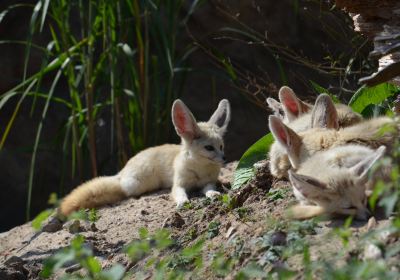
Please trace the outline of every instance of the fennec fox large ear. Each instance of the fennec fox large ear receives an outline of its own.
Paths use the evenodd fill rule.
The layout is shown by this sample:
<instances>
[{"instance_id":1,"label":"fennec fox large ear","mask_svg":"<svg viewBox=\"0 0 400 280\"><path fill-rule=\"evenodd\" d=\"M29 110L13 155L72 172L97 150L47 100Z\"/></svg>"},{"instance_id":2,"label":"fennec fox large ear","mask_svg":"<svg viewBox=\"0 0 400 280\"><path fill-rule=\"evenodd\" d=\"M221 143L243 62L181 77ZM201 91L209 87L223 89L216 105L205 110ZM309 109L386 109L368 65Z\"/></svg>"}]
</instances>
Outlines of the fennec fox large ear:
<instances>
[{"instance_id":1,"label":"fennec fox large ear","mask_svg":"<svg viewBox=\"0 0 400 280\"><path fill-rule=\"evenodd\" d=\"M302 141L299 135L294 132L294 131L284 124L280 118L275 116L269 116L269 127L272 134L277 142L282 146L283 146L287 153L291 164L293 168L298 168L299 164L300 148L302 144Z\"/></svg>"},{"instance_id":2,"label":"fennec fox large ear","mask_svg":"<svg viewBox=\"0 0 400 280\"><path fill-rule=\"evenodd\" d=\"M209 120L208 123L217 125L220 129L221 130L219 130L222 135L226 132L231 116L230 104L228 100L224 99L219 102L219 103L218 107Z\"/></svg>"},{"instance_id":3,"label":"fennec fox large ear","mask_svg":"<svg viewBox=\"0 0 400 280\"><path fill-rule=\"evenodd\" d=\"M285 112L285 117L288 121L292 121L298 117L302 114L308 112L311 108L310 106L299 99L297 97L292 89L286 86L284 86L280 88L279 93L279 98L283 108L284 114Z\"/></svg>"},{"instance_id":4,"label":"fennec fox large ear","mask_svg":"<svg viewBox=\"0 0 400 280\"><path fill-rule=\"evenodd\" d=\"M376 162L378 160L384 155L386 151L386 147L384 146L380 146L376 151L362 160L352 167L350 169L353 173L357 175L360 179L367 179L368 172L371 168Z\"/></svg>"},{"instance_id":5,"label":"fennec fox large ear","mask_svg":"<svg viewBox=\"0 0 400 280\"><path fill-rule=\"evenodd\" d=\"M318 96L313 109L311 117L311 126L312 128L316 127L334 129L339 129L338 113L332 100L330 96L326 94L322 94Z\"/></svg>"},{"instance_id":6,"label":"fennec fox large ear","mask_svg":"<svg viewBox=\"0 0 400 280\"><path fill-rule=\"evenodd\" d=\"M293 188L295 188L303 196L307 199L311 199L311 200L315 199L319 197L327 191L327 186L325 183L321 182L317 179L309 176L297 174L290 170L288 172L289 175L289 179Z\"/></svg>"},{"instance_id":7,"label":"fennec fox large ear","mask_svg":"<svg viewBox=\"0 0 400 280\"><path fill-rule=\"evenodd\" d=\"M267 103L269 108L273 111L273 115L274 115L280 118L280 119L284 119L284 116L282 115L283 107L282 109L282 104L273 98L269 97L266 100Z\"/></svg>"},{"instance_id":8,"label":"fennec fox large ear","mask_svg":"<svg viewBox=\"0 0 400 280\"><path fill-rule=\"evenodd\" d=\"M180 99L174 101L172 108L172 120L177 133L181 137L189 141L191 141L199 136L199 132L200 130L192 113Z\"/></svg>"}]
</instances>

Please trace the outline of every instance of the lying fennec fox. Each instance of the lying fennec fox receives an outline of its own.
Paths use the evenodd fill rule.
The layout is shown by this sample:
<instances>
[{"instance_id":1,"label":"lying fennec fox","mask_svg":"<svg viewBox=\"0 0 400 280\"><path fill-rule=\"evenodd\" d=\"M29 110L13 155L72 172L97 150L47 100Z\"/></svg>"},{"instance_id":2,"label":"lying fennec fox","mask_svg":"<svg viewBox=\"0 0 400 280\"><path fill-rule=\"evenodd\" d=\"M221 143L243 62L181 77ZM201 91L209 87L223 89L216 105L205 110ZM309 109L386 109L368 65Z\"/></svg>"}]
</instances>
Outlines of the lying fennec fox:
<instances>
[{"instance_id":1,"label":"lying fennec fox","mask_svg":"<svg viewBox=\"0 0 400 280\"><path fill-rule=\"evenodd\" d=\"M293 218L300 219L304 219L324 214L331 214L352 215L359 219L365 219L369 216L369 212L367 208L367 199L372 188L375 184L376 178L368 178L368 172L375 162L383 156L386 150L385 146L381 146L375 151L370 148L364 146L351 144L349 145L341 146L324 151L318 152L300 165L299 169L295 171L289 169L289 177L295 197L301 203L289 209L289 215ZM382 179L386 176L378 176Z\"/></svg>"},{"instance_id":2,"label":"lying fennec fox","mask_svg":"<svg viewBox=\"0 0 400 280\"><path fill-rule=\"evenodd\" d=\"M362 121L361 115L352 111L351 108L343 104L334 104L330 97L325 94L321 94L317 99L314 107L303 102L295 96L293 91L286 87L282 87L279 93L281 103L275 101L277 103L281 104L284 112L284 117L281 116L275 111L276 118L280 119L284 124L295 132L299 133L312 128L330 128L337 129L358 123ZM287 170L289 170L290 166L289 160L285 148L276 141L275 141L271 147L269 153L270 165L270 171L273 176L279 178L287 177ZM268 104L274 104L274 101L268 100ZM306 110L310 110L312 108L310 112L306 112ZM270 129L272 132L271 123L270 125ZM296 115L295 112L301 112Z\"/></svg>"},{"instance_id":3,"label":"lying fennec fox","mask_svg":"<svg viewBox=\"0 0 400 280\"><path fill-rule=\"evenodd\" d=\"M196 187L203 187L203 192L208 198L220 194L215 190L215 186L221 166L225 160L223 149L223 136L230 120L230 103L225 99L220 102L218 107L208 122L201 122L197 123L191 112L179 98L172 106L172 119L177 133L182 141L180 145L167 144L147 149L139 153L129 160L123 169L116 175L95 178L79 186L64 198L60 206L60 213L65 216L81 208L92 208L119 201L129 196L138 196L144 193L162 188L172 188L171 194L178 207L182 206L188 199L186 191Z\"/></svg>"},{"instance_id":4,"label":"lying fennec fox","mask_svg":"<svg viewBox=\"0 0 400 280\"><path fill-rule=\"evenodd\" d=\"M267 98L266 101L273 112L275 116L279 117L286 124L297 132L303 131L310 128L311 120L311 113L314 106L299 99L291 88L284 86L279 89L279 102L272 98ZM338 127L344 127L349 126L359 122L362 120L362 116L352 110L349 106L339 103L335 105L338 116Z\"/></svg>"}]
</instances>

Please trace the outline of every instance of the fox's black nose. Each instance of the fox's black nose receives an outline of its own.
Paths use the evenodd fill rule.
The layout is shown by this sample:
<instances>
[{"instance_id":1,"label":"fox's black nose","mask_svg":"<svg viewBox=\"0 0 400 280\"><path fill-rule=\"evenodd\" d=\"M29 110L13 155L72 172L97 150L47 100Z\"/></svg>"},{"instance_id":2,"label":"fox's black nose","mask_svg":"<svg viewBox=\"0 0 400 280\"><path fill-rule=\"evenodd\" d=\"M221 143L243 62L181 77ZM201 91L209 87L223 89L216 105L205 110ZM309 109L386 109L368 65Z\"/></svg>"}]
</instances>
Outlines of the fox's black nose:
<instances>
[{"instance_id":1,"label":"fox's black nose","mask_svg":"<svg viewBox=\"0 0 400 280\"><path fill-rule=\"evenodd\" d=\"M224 155L222 158L224 162L226 161L226 157Z\"/></svg>"}]
</instances>

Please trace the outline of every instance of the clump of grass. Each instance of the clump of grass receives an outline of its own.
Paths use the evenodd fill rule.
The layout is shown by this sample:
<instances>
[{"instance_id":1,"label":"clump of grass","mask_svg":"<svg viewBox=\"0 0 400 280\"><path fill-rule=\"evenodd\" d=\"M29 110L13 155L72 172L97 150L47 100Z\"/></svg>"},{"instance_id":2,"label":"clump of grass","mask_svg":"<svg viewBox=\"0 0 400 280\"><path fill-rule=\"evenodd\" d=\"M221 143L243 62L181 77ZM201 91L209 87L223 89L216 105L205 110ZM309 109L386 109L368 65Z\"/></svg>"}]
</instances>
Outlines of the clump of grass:
<instances>
[{"instance_id":1,"label":"clump of grass","mask_svg":"<svg viewBox=\"0 0 400 280\"><path fill-rule=\"evenodd\" d=\"M110 146L105 148L118 156L118 161L121 166L127 161L129 156L146 147L165 142L169 139L171 128L169 113L173 101L181 92L189 69L188 58L195 48L190 42L186 45L178 44L187 21L201 1L194 1L186 11L183 0L127 1L38 0L33 8L26 45L25 68L21 83L0 96L0 110L10 99L18 99L17 104L5 130L1 132L0 150L2 148L14 124L22 103L31 98L32 112L41 111L42 119L37 125L37 132L33 145L27 203L27 218L29 218L34 181L34 173L37 164L35 159L42 141L42 131L48 117L49 107L57 104L64 107L69 113L61 130L63 141L58 144L64 158L63 166L70 165L72 171L71 176L80 178L97 176L99 172L96 143L98 122L102 122L102 116L108 114L111 118L107 125L109 133ZM42 53L43 60L41 69L30 76L27 75L33 46ZM50 34L51 39L40 46L33 45L33 38L42 33ZM59 93L59 84L63 81L68 85L68 94ZM53 80L50 88L43 87L43 80L51 76ZM9 9L26 8L26 5L14 5ZM86 176L84 166L90 166L90 175ZM40 100L45 101L42 109L41 104ZM7 16L8 9L3 15Z\"/></svg>"}]
</instances>

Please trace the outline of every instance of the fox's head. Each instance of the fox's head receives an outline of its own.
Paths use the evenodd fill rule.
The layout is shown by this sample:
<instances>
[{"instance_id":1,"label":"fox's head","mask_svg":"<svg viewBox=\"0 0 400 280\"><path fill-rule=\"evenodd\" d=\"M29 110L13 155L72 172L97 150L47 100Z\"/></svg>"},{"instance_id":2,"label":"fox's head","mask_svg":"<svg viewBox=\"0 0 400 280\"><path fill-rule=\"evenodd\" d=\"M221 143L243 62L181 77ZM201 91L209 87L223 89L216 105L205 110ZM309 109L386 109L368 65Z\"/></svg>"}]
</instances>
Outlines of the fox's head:
<instances>
[{"instance_id":1,"label":"fox's head","mask_svg":"<svg viewBox=\"0 0 400 280\"><path fill-rule=\"evenodd\" d=\"M317 163L313 164L314 170L309 169L306 173L314 173L319 175L318 179L308 174L306 176L301 168L298 172L289 171L289 179L296 197L301 196L302 200L307 202L308 206L298 206L293 208L292 215L296 218L309 218L315 215L324 214L334 214L351 215L361 219L366 219L369 215L367 204L368 193L367 189L368 185L374 178L368 178L368 172L376 161L384 155L386 148L382 146L375 151L364 156L359 156L357 161L353 161L353 166L346 168L333 167L319 157Z\"/></svg>"},{"instance_id":2,"label":"fox's head","mask_svg":"<svg viewBox=\"0 0 400 280\"><path fill-rule=\"evenodd\" d=\"M267 98L266 101L271 110L273 111L275 116L279 117L281 119L286 123L288 123L294 120L303 114L304 114L311 110L312 106L308 103L304 102L298 98L292 89L286 86L282 86L279 91L279 98L280 102L272 98Z\"/></svg>"},{"instance_id":3,"label":"fox's head","mask_svg":"<svg viewBox=\"0 0 400 280\"><path fill-rule=\"evenodd\" d=\"M202 158L220 164L225 162L223 137L227 129L228 124L230 120L230 106L229 101L225 99L221 100L215 112L207 122L201 122L197 123L192 113L181 100L177 99L173 104L172 109L172 120L176 130L177 134L181 137L183 146L190 155Z\"/></svg>"}]
</instances>

